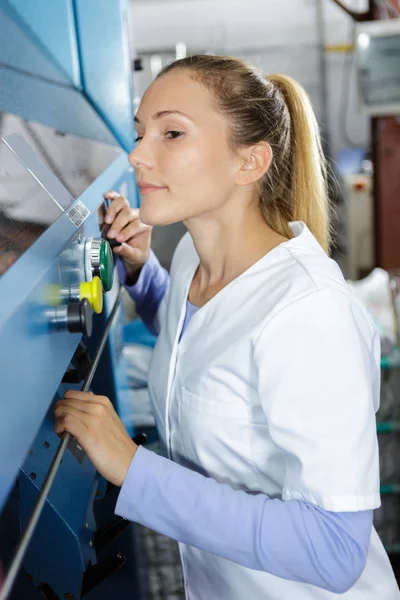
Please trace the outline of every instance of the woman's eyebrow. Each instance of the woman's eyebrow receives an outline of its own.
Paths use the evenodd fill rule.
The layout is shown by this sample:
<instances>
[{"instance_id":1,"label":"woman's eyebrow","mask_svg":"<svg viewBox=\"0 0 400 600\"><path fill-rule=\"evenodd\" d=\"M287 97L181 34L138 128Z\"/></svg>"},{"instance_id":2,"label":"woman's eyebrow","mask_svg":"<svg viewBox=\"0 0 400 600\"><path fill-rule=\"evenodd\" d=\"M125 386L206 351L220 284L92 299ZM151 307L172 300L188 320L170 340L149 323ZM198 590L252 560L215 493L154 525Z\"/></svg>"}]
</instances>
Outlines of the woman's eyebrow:
<instances>
[{"instance_id":1,"label":"woman's eyebrow","mask_svg":"<svg viewBox=\"0 0 400 600\"><path fill-rule=\"evenodd\" d=\"M187 114L181 111L177 110L162 110L164 111L159 111L155 113L152 117L153 120L159 119L159 118L170 115L171 114L178 114L192 120ZM141 122L139 118L135 115L134 120L136 123L141 124Z\"/></svg>"}]
</instances>

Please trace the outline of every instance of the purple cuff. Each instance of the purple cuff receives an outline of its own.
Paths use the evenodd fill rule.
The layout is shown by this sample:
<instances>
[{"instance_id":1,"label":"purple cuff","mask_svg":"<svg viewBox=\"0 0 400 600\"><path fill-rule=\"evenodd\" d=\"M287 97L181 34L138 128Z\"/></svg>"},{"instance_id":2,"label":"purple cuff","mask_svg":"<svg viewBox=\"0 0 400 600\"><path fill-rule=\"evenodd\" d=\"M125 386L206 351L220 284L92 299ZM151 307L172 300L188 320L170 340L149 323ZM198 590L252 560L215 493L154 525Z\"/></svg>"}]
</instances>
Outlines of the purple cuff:
<instances>
[{"instance_id":1,"label":"purple cuff","mask_svg":"<svg viewBox=\"0 0 400 600\"><path fill-rule=\"evenodd\" d=\"M167 270L163 268L152 250L150 249L148 259L142 268L138 279L135 284L130 286L126 284L127 274L123 261L120 257L116 256L116 264L119 280L124 286L135 303L137 312L153 335L154 334L158 335L153 326L156 315L169 283L169 274Z\"/></svg>"}]
</instances>

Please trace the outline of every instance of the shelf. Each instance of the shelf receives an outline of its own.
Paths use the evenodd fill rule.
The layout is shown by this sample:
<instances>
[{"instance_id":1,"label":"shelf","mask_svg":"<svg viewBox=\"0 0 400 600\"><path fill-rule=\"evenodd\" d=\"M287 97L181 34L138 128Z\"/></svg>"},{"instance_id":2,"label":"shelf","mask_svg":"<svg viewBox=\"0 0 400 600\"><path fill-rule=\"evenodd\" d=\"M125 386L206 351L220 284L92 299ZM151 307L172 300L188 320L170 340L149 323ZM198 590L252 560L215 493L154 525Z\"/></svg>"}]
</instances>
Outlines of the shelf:
<instances>
[{"instance_id":1,"label":"shelf","mask_svg":"<svg viewBox=\"0 0 400 600\"><path fill-rule=\"evenodd\" d=\"M377 422L377 432L379 433L383 433L400 432L400 421L380 421L382 422Z\"/></svg>"},{"instance_id":2,"label":"shelf","mask_svg":"<svg viewBox=\"0 0 400 600\"><path fill-rule=\"evenodd\" d=\"M400 367L400 349L399 347L395 347L391 353L390 355L381 357L381 368L384 369L388 369L393 368Z\"/></svg>"},{"instance_id":3,"label":"shelf","mask_svg":"<svg viewBox=\"0 0 400 600\"><path fill-rule=\"evenodd\" d=\"M381 495L398 494L400 494L400 484L395 483L393 484L381 484L380 489L380 491Z\"/></svg>"}]
</instances>

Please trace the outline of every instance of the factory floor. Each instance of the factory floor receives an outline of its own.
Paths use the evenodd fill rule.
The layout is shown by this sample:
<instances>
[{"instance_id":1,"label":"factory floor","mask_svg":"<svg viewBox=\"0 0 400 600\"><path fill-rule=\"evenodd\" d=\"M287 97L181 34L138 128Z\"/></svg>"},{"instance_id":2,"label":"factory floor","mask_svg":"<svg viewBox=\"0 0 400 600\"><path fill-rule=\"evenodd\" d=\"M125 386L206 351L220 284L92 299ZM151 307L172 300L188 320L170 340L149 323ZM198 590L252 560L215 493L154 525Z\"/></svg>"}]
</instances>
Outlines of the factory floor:
<instances>
[{"instance_id":1,"label":"factory floor","mask_svg":"<svg viewBox=\"0 0 400 600\"><path fill-rule=\"evenodd\" d=\"M142 552L141 577L145 591L145 600L184 600L184 591L178 544L174 541L151 530L136 524L135 531Z\"/></svg>"}]
</instances>

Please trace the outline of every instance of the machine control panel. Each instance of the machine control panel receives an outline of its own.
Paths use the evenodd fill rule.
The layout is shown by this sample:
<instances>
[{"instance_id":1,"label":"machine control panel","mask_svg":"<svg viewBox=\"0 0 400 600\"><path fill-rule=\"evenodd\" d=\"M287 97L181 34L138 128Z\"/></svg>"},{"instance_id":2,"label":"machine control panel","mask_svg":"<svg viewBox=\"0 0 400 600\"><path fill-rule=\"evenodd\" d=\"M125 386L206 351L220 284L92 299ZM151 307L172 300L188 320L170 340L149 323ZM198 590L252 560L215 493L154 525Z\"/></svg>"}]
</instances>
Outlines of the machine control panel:
<instances>
[{"instance_id":1,"label":"machine control panel","mask_svg":"<svg viewBox=\"0 0 400 600\"><path fill-rule=\"evenodd\" d=\"M114 264L112 251L110 245L106 240L89 237L85 243L85 276L87 281L91 281L93 277L99 277L101 281L104 291L107 292L111 289L113 281L113 270Z\"/></svg>"},{"instance_id":2,"label":"machine control panel","mask_svg":"<svg viewBox=\"0 0 400 600\"><path fill-rule=\"evenodd\" d=\"M96 314L100 314L103 309L103 289L101 281L99 277L95 276L91 281L71 285L68 287L64 287L58 284L53 284L48 287L47 299L47 303L56 306L62 304L81 302L84 298L88 300L89 304Z\"/></svg>"}]
</instances>

